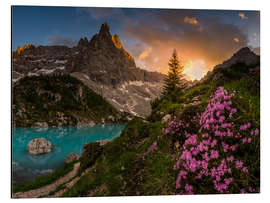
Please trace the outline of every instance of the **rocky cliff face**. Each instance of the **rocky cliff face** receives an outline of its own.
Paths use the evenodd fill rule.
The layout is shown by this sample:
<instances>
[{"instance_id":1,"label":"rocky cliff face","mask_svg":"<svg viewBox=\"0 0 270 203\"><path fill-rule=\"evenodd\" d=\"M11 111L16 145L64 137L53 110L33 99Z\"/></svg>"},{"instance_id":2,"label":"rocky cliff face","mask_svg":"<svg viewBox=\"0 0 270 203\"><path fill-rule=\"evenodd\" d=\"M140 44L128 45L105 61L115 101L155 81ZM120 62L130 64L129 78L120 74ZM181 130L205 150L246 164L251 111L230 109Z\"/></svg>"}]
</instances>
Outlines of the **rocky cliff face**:
<instances>
[{"instance_id":1,"label":"rocky cliff face","mask_svg":"<svg viewBox=\"0 0 270 203\"><path fill-rule=\"evenodd\" d=\"M74 76L103 97L119 110L128 112L134 115L145 117L151 112L150 101L159 96L162 90L163 81L164 75L156 72L149 72L137 67L133 58L124 48L118 35L111 35L109 25L105 22L97 33L89 41L86 37L80 39L76 47L70 48L63 46L40 46L36 47L32 45L28 45L23 47L19 47L17 51L13 53L12 63L13 69L12 80L14 84L27 75L29 76L48 75L61 73L70 74Z\"/></svg>"},{"instance_id":2,"label":"rocky cliff face","mask_svg":"<svg viewBox=\"0 0 270 203\"><path fill-rule=\"evenodd\" d=\"M214 67L213 71L207 73L198 83L200 83L205 82L211 80L215 81L219 80L226 75L227 75L228 78L228 72L232 72L230 77L237 77L237 76L236 72L249 73L253 71L258 72L260 71L260 56L257 55L248 48L249 47L244 47L232 55L232 57L220 64Z\"/></svg>"},{"instance_id":3,"label":"rocky cliff face","mask_svg":"<svg viewBox=\"0 0 270 203\"><path fill-rule=\"evenodd\" d=\"M231 66L236 64L239 63L245 64L246 66L250 66L259 64L260 62L260 56L257 55L253 52L247 47L245 47L241 49L234 54L233 55L231 58L225 61L221 64L218 65L213 68L215 69L225 67L231 67Z\"/></svg>"},{"instance_id":4,"label":"rocky cliff face","mask_svg":"<svg viewBox=\"0 0 270 203\"><path fill-rule=\"evenodd\" d=\"M101 27L99 33L94 35L90 41L85 38L79 40L78 46L78 51L71 59L67 65L68 71L72 73L77 72L83 73L87 75L92 81L106 85L115 86L124 82L133 81L137 81L158 82L163 79L163 75L156 73L151 73L141 69L137 68L135 62L133 58L123 47L119 37L116 35L111 35L110 33L108 24L104 23Z\"/></svg>"}]
</instances>

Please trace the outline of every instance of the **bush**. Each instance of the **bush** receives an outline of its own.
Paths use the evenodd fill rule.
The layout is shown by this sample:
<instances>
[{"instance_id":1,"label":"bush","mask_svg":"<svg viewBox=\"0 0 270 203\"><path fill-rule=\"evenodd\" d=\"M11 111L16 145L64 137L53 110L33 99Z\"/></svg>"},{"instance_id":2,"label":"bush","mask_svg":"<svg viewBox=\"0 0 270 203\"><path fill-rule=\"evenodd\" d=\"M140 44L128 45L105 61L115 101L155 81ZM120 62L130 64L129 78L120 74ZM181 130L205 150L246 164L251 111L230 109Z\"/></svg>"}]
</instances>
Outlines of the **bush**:
<instances>
[{"instance_id":1,"label":"bush","mask_svg":"<svg viewBox=\"0 0 270 203\"><path fill-rule=\"evenodd\" d=\"M255 122L247 122L246 118L241 120L241 114L244 112L238 112L237 106L233 106L232 99L235 93L229 94L223 87L219 87L212 97L204 112L195 116L191 122L197 125L197 132L191 131L194 127L190 127L186 121L178 120L180 121L173 120L164 131L165 136L177 136L181 143L181 148L176 152L177 157L174 169L178 174L175 185L178 194L200 194L223 193L236 193L259 192L260 183L259 144L259 130Z\"/></svg>"}]
</instances>

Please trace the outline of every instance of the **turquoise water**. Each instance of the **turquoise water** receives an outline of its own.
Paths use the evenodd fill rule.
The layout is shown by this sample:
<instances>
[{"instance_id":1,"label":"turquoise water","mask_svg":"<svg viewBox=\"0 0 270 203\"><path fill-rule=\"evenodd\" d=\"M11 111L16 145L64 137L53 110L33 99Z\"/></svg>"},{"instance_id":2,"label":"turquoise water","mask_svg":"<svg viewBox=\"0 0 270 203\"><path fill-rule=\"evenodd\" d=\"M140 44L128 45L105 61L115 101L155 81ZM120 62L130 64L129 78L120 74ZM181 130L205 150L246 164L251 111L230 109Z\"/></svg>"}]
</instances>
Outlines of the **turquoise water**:
<instances>
[{"instance_id":1,"label":"turquoise water","mask_svg":"<svg viewBox=\"0 0 270 203\"><path fill-rule=\"evenodd\" d=\"M64 166L64 160L67 154L74 152L79 155L82 153L84 144L90 142L94 142L98 140L102 140L107 139L111 140L120 135L125 125L116 124L107 124L105 125L96 125L92 127L60 127L38 128L14 128L12 138L12 152L13 180L17 183L22 183L26 182L31 181L36 177L52 171L54 169ZM44 138L50 141L53 145L52 152L47 154L39 155L30 155L27 151L27 145L31 140L40 137Z\"/></svg>"}]
</instances>

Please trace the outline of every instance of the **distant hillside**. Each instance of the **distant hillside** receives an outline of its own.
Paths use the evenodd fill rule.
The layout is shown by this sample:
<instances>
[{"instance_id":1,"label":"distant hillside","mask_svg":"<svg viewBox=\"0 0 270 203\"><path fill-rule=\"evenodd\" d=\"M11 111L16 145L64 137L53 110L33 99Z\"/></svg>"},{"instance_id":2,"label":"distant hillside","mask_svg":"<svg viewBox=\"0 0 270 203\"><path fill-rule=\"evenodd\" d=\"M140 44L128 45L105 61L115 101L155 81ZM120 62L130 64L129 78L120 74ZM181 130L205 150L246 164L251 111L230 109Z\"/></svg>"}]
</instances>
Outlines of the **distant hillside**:
<instances>
[{"instance_id":1,"label":"distant hillside","mask_svg":"<svg viewBox=\"0 0 270 203\"><path fill-rule=\"evenodd\" d=\"M18 82L13 88L13 127L32 127L61 126L87 125L96 123L113 122L120 122L122 118L123 114L119 112L102 97L83 84L80 80L68 75L53 75L47 76L42 75L38 76L25 77Z\"/></svg>"}]
</instances>

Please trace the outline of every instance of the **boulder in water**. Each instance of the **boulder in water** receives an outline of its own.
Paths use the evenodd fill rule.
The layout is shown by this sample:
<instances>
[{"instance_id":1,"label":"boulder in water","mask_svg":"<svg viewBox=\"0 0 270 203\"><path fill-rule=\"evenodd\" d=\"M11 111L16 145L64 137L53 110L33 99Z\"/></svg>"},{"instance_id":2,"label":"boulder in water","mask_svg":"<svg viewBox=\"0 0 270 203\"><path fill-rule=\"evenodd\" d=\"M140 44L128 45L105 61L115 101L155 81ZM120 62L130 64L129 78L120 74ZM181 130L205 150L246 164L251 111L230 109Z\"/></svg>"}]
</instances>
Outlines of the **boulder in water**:
<instances>
[{"instance_id":1,"label":"boulder in water","mask_svg":"<svg viewBox=\"0 0 270 203\"><path fill-rule=\"evenodd\" d=\"M35 139L30 141L27 146L27 149L30 154L35 155L43 154L51 152L51 150L52 144L47 140L43 138L37 138Z\"/></svg>"}]
</instances>

